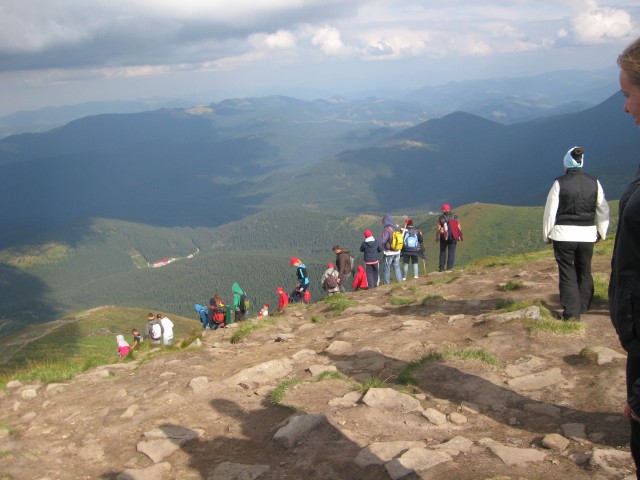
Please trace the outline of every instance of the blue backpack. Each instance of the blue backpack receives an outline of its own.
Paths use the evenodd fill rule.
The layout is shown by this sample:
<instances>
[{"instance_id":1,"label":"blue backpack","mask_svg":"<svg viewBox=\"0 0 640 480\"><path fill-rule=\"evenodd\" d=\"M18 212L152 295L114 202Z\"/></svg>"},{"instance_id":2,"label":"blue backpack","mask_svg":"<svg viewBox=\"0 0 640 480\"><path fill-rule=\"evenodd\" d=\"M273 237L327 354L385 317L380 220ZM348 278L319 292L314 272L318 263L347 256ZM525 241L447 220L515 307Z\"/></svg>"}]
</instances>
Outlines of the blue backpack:
<instances>
[{"instance_id":1,"label":"blue backpack","mask_svg":"<svg viewBox=\"0 0 640 480\"><path fill-rule=\"evenodd\" d=\"M404 240L404 250L409 251L419 251L420 244L417 229L411 228L405 233Z\"/></svg>"}]
</instances>

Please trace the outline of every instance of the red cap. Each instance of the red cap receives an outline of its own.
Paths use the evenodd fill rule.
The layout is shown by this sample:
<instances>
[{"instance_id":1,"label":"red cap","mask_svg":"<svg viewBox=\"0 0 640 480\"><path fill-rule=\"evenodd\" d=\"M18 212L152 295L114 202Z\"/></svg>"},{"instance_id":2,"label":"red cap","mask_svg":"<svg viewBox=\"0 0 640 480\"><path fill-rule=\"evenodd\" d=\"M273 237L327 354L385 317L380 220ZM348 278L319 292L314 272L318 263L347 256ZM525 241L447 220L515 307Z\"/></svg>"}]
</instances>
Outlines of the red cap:
<instances>
[{"instance_id":1,"label":"red cap","mask_svg":"<svg viewBox=\"0 0 640 480\"><path fill-rule=\"evenodd\" d=\"M451 211L451 208L449 204L443 204L442 206L442 210L443 212L450 211Z\"/></svg>"},{"instance_id":2,"label":"red cap","mask_svg":"<svg viewBox=\"0 0 640 480\"><path fill-rule=\"evenodd\" d=\"M297 257L292 257L290 261L290 266L291 266L300 261Z\"/></svg>"},{"instance_id":3,"label":"red cap","mask_svg":"<svg viewBox=\"0 0 640 480\"><path fill-rule=\"evenodd\" d=\"M411 218L407 218L405 221L405 225L410 224L408 223L412 222L412 219Z\"/></svg>"},{"instance_id":4,"label":"red cap","mask_svg":"<svg viewBox=\"0 0 640 480\"><path fill-rule=\"evenodd\" d=\"M334 264L332 263L328 263L327 266L329 268L333 268L334 266Z\"/></svg>"},{"instance_id":5,"label":"red cap","mask_svg":"<svg viewBox=\"0 0 640 480\"><path fill-rule=\"evenodd\" d=\"M365 230L364 233L364 237L366 238L374 235L372 233L370 230Z\"/></svg>"},{"instance_id":6,"label":"red cap","mask_svg":"<svg viewBox=\"0 0 640 480\"><path fill-rule=\"evenodd\" d=\"M276 290L277 293L284 292L284 291L283 287L277 287Z\"/></svg>"}]
</instances>

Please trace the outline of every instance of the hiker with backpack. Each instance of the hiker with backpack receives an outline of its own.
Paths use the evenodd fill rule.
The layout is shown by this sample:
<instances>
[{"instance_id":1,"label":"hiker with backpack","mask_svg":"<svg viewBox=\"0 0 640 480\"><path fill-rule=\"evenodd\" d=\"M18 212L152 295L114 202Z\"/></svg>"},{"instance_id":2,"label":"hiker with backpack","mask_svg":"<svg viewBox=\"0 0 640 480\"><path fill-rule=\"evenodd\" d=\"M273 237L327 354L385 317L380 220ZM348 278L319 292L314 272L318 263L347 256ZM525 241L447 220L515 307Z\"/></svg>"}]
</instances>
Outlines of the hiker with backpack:
<instances>
[{"instance_id":1,"label":"hiker with backpack","mask_svg":"<svg viewBox=\"0 0 640 480\"><path fill-rule=\"evenodd\" d=\"M304 301L305 292L309 289L310 281L307 272L307 267L301 260L296 257L292 257L290 261L290 266L294 266L296 269L296 284L294 289L290 296L290 301L296 303L300 303Z\"/></svg>"},{"instance_id":2,"label":"hiker with backpack","mask_svg":"<svg viewBox=\"0 0 640 480\"><path fill-rule=\"evenodd\" d=\"M425 259L424 250L423 235L419 228L417 228L411 218L407 218L405 222L405 230L403 238L403 246L401 252L401 257L403 260L403 282L407 278L410 264L413 264L413 275L414 279L419 279L419 259Z\"/></svg>"},{"instance_id":3,"label":"hiker with backpack","mask_svg":"<svg viewBox=\"0 0 640 480\"><path fill-rule=\"evenodd\" d=\"M153 313L149 312L147 315L147 335L151 342L155 344L160 344L164 333L164 328L161 322L157 319Z\"/></svg>"},{"instance_id":4,"label":"hiker with backpack","mask_svg":"<svg viewBox=\"0 0 640 480\"><path fill-rule=\"evenodd\" d=\"M321 279L321 284L323 289L326 290L328 296L331 296L335 294L340 293L339 276L339 272L335 267L333 263L329 263Z\"/></svg>"},{"instance_id":5,"label":"hiker with backpack","mask_svg":"<svg viewBox=\"0 0 640 480\"><path fill-rule=\"evenodd\" d=\"M403 235L401 231L390 215L387 215L382 218L382 223L384 228L380 243L383 248L384 261L383 282L386 285L390 283L391 272L389 271L393 268L395 277L397 282L402 282L402 277L400 267L400 255L403 244Z\"/></svg>"},{"instance_id":6,"label":"hiker with backpack","mask_svg":"<svg viewBox=\"0 0 640 480\"><path fill-rule=\"evenodd\" d=\"M594 293L594 286L591 268L594 244L601 239L605 239L609 223L609 208L600 182L583 171L584 159L584 150L580 147L573 147L565 155L563 161L564 175L556 178L548 194L543 217L543 236L545 243L552 243L555 257L558 266L560 302L563 308L562 319L579 320L581 313L586 313L590 307Z\"/></svg>"},{"instance_id":7,"label":"hiker with backpack","mask_svg":"<svg viewBox=\"0 0 640 480\"><path fill-rule=\"evenodd\" d=\"M233 310L234 314L234 321L241 321L246 319L250 306L249 298L245 292L241 288L237 282L234 282L232 286L233 300L230 310Z\"/></svg>"},{"instance_id":8,"label":"hiker with backpack","mask_svg":"<svg viewBox=\"0 0 640 480\"><path fill-rule=\"evenodd\" d=\"M451 207L447 204L442 204L442 214L438 219L436 235L435 241L440 243L439 272L444 271L446 266L446 270L451 270L454 268L456 252L456 246L459 241L463 241L463 237L458 216L451 211Z\"/></svg>"},{"instance_id":9,"label":"hiker with backpack","mask_svg":"<svg viewBox=\"0 0 640 480\"><path fill-rule=\"evenodd\" d=\"M208 322L208 326L211 330L215 330L219 328L224 328L226 325L225 320L226 306L219 295L215 294L209 301Z\"/></svg>"},{"instance_id":10,"label":"hiker with backpack","mask_svg":"<svg viewBox=\"0 0 640 480\"><path fill-rule=\"evenodd\" d=\"M353 267L352 262L352 258L349 250L339 246L340 245L333 246L333 251L336 255L335 266L338 271L339 275L339 292L346 293L347 278L352 272Z\"/></svg>"},{"instance_id":11,"label":"hiker with backpack","mask_svg":"<svg viewBox=\"0 0 640 480\"><path fill-rule=\"evenodd\" d=\"M383 252L383 249L379 242L375 239L371 231L367 229L363 233L365 238L360 247L360 251L363 252L363 257L365 265L366 278L368 287L373 288L377 287L379 283L379 254Z\"/></svg>"}]
</instances>

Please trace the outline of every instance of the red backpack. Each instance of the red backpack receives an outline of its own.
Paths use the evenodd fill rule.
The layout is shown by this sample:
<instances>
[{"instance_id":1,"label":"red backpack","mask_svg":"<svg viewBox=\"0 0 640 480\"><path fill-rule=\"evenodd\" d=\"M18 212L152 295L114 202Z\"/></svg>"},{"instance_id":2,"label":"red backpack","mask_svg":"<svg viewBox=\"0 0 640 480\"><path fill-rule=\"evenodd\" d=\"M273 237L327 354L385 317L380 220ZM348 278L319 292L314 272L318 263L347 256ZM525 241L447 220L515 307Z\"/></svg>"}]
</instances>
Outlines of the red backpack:
<instances>
[{"instance_id":1,"label":"red backpack","mask_svg":"<svg viewBox=\"0 0 640 480\"><path fill-rule=\"evenodd\" d=\"M463 238L461 230L459 224L459 220L457 215L450 214L446 214L441 216L439 220L441 225L443 226L442 233L442 238L448 241L459 241ZM444 236L446 231L446 237Z\"/></svg>"}]
</instances>

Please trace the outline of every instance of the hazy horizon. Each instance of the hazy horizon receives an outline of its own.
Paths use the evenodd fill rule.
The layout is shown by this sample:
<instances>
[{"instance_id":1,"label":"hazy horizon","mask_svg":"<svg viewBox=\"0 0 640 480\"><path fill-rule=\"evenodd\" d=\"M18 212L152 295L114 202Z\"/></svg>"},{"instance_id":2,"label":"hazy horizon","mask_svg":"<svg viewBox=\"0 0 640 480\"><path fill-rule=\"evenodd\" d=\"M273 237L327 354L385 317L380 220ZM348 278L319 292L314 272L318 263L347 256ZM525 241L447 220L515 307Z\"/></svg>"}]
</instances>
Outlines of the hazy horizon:
<instances>
[{"instance_id":1,"label":"hazy horizon","mask_svg":"<svg viewBox=\"0 0 640 480\"><path fill-rule=\"evenodd\" d=\"M350 97L394 90L404 92L455 81L528 76L559 70L593 70L615 67L617 54L640 34L640 5L633 1L571 0L542 4L533 0L429 2L420 1L356 0L349 2L334 0L284 0L269 3L247 0L229 3L218 0L131 0L127 2L59 0L51 3L45 0L4 0L0 6L0 115L52 106L72 105L92 101L127 101L161 97L194 102L216 102L225 98L283 95L306 99L340 95Z\"/></svg>"}]
</instances>

